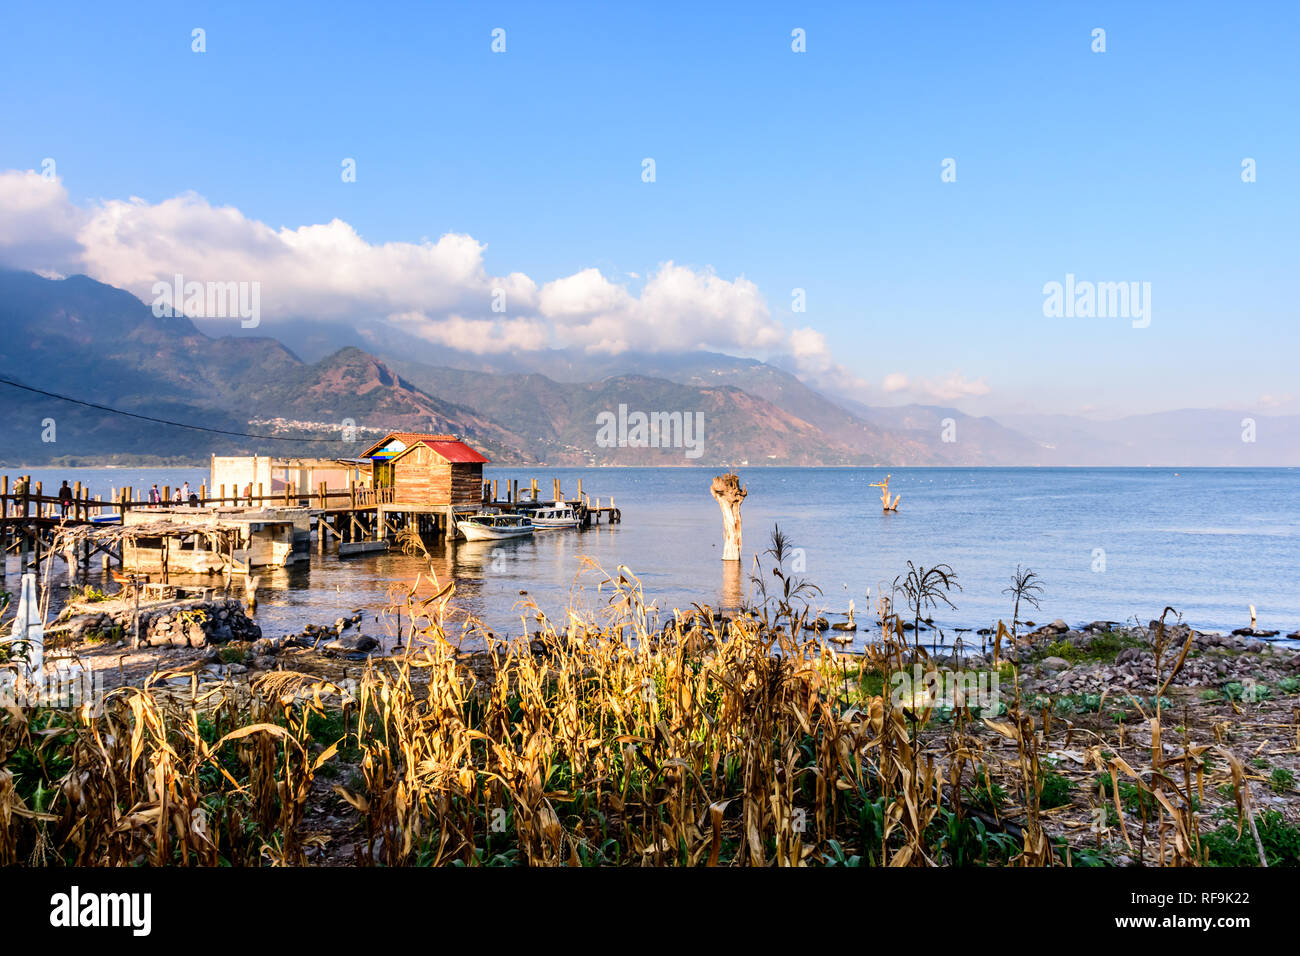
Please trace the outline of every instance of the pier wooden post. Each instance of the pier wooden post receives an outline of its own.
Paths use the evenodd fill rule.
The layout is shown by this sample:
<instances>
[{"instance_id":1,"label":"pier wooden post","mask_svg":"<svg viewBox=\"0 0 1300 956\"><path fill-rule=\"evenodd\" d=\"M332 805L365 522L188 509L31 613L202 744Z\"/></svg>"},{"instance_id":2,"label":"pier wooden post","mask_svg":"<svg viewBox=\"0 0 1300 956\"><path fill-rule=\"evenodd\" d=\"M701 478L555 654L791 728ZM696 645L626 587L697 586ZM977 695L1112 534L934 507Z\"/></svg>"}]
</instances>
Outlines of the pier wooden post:
<instances>
[{"instance_id":1,"label":"pier wooden post","mask_svg":"<svg viewBox=\"0 0 1300 956\"><path fill-rule=\"evenodd\" d=\"M41 572L42 548L39 520L43 515L43 502L40 500L42 496L42 482L36 482L33 490L34 504L35 505L33 513L38 522L32 526L32 557L34 569L39 580Z\"/></svg>"},{"instance_id":2,"label":"pier wooden post","mask_svg":"<svg viewBox=\"0 0 1300 956\"><path fill-rule=\"evenodd\" d=\"M24 476L22 480L22 492L20 501L16 500L14 510L19 519L19 523L16 528L19 540L19 574L26 574L29 546L29 539L27 531L27 524L29 505L29 498L31 485L29 476Z\"/></svg>"},{"instance_id":3,"label":"pier wooden post","mask_svg":"<svg viewBox=\"0 0 1300 956\"><path fill-rule=\"evenodd\" d=\"M8 475L0 476L0 581L3 581L6 575L10 524L8 520L9 512L9 480Z\"/></svg>"},{"instance_id":4,"label":"pier wooden post","mask_svg":"<svg viewBox=\"0 0 1300 956\"><path fill-rule=\"evenodd\" d=\"M741 486L738 475L732 473L714 477L711 486L711 493L718 502L723 518L724 544L722 557L723 561L739 561L741 557L742 541L741 505L747 494L747 489Z\"/></svg>"}]
</instances>

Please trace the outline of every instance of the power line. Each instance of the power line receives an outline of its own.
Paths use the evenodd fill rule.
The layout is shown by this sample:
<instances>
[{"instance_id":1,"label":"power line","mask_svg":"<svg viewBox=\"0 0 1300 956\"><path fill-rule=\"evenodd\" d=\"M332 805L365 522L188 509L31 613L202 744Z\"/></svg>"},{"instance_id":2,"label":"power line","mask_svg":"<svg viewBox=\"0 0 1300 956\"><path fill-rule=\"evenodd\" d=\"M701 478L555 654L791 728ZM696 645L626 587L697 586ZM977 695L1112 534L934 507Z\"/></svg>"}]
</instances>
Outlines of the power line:
<instances>
[{"instance_id":1,"label":"power line","mask_svg":"<svg viewBox=\"0 0 1300 956\"><path fill-rule=\"evenodd\" d=\"M341 441L341 438L313 438L254 434L190 424L144 415L78 399L0 378L0 384L8 385L15 388L90 408L153 423L224 435L262 440L316 443L333 443Z\"/></svg>"}]
</instances>

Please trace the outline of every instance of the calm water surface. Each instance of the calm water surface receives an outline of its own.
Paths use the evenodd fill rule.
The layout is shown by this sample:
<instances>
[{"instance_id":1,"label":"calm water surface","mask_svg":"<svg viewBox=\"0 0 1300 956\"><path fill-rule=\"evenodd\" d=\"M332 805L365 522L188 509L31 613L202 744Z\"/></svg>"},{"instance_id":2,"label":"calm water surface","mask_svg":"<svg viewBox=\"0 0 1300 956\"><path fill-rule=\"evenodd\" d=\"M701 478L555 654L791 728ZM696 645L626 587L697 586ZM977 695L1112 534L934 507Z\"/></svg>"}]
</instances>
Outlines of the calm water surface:
<instances>
[{"instance_id":1,"label":"calm water surface","mask_svg":"<svg viewBox=\"0 0 1300 956\"><path fill-rule=\"evenodd\" d=\"M872 483L885 475L878 469L740 468L750 494L743 507L746 590L754 559L777 522L799 549L805 575L824 590L813 604L833 616L855 600L860 617L910 560L919 565L951 564L963 589L951 595L957 610L939 609L933 616L943 626L981 627L1010 616L1008 598L1002 594L1018 562L1039 572L1045 589L1041 612L1021 613L1036 620L1149 620L1171 604L1196 628L1224 630L1249 624L1249 604L1257 605L1260 626L1290 632L1300 628L1300 603L1295 574L1300 553L1300 469L892 469L891 491L902 495L899 513L883 515ZM429 542L438 574L456 581L455 605L461 615L475 615L499 634L521 632L519 602L532 599L548 614L560 616L574 588L586 582L585 603L599 605L595 574L579 575L583 555L612 572L624 564L640 577L648 597L662 610L723 602L720 511L708 492L714 469L519 469L488 467L488 478L537 478L545 489L554 475L571 494L581 476L585 494L614 499L623 512L623 524L575 532L546 532L515 542ZM312 555L311 565L263 575L258 620L268 634L288 633L359 607L377 613L389 604L392 588L404 591L423 564L398 554L349 559ZM209 475L201 469L63 469L30 472L50 494L65 477L108 497L113 488L206 483ZM385 626L372 620L366 627L375 634Z\"/></svg>"}]
</instances>

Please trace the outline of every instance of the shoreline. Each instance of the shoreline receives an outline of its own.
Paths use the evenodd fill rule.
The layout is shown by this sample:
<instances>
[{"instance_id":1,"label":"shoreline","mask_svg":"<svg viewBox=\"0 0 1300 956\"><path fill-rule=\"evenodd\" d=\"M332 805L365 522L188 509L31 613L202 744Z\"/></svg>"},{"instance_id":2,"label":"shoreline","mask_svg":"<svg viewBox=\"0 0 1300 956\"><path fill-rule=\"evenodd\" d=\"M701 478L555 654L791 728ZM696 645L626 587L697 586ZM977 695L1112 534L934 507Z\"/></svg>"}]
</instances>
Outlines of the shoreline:
<instances>
[{"instance_id":1,"label":"shoreline","mask_svg":"<svg viewBox=\"0 0 1300 956\"><path fill-rule=\"evenodd\" d=\"M983 657L927 658L895 635L866 653L839 654L815 638L766 643L767 627L750 616L727 621L704 614L658 632L637 632L638 649L628 647L617 624L587 625L580 639L550 631L506 652L455 652L435 627L420 628L411 655L357 651L356 620L342 616L315 636L315 649L296 639L268 652L266 638L216 647L155 648L169 665L151 671L140 694L111 697L102 715L83 710L83 740L134 706L176 735L201 735L212 720L212 757L173 771L195 791L244 794L262 758L277 764L281 737L312 757L293 780L301 799L293 816L266 817L279 829L285 862L329 866L484 863L488 854L519 853L518 862L575 865L578 847L598 865L699 865L706 855L723 866L768 861L817 865L1033 865L1120 866L1296 864L1294 838L1300 818L1294 714L1300 706L1300 656L1171 625L1122 631L1039 628ZM461 846L407 845L381 838L400 780L418 787L400 826L435 833L485 805L514 808L513 824L497 832L479 825ZM508 772L537 747L575 782L532 811L540 793ZM991 679L951 700L920 694L906 677L915 668L946 682L974 667ZM685 828L665 849L642 813L698 796L700 803L662 823ZM256 863L267 839L257 830L224 832L224 852ZM276 735L238 748L247 766L227 757L228 776L199 773L227 742L252 734ZM654 773L610 787L607 767L634 754ZM756 754L762 799L746 803L747 783L735 775L743 753ZM799 780L815 768L826 785L781 789L786 760ZM874 836L869 823L891 812L902 822L891 839ZM783 801L783 812L751 817L773 794ZM68 729L43 746L52 754L75 737ZM765 674L783 690L769 699L759 692ZM529 822L541 820L551 835L538 842ZM563 730L575 718L590 722L575 737ZM807 830L780 824L792 814L808 822ZM703 749L689 745L697 732L711 735ZM206 747L186 744L181 753L208 754ZM97 863L121 862L108 847ZM194 862L223 866L215 855ZM585 841L592 826L603 842ZM702 832L688 823L713 820Z\"/></svg>"}]
</instances>

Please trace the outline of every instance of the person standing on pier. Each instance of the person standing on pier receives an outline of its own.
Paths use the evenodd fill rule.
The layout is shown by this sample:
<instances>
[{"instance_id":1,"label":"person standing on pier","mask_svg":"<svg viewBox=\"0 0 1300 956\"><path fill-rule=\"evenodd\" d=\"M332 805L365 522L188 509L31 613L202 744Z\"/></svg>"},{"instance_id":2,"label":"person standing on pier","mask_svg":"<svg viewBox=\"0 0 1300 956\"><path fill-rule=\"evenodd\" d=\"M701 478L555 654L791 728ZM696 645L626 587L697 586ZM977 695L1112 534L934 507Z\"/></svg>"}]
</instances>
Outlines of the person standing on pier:
<instances>
[{"instance_id":1,"label":"person standing on pier","mask_svg":"<svg viewBox=\"0 0 1300 956\"><path fill-rule=\"evenodd\" d=\"M66 519L68 511L72 504L73 500L73 492L65 479L58 491L58 499L61 510L61 517Z\"/></svg>"},{"instance_id":2,"label":"person standing on pier","mask_svg":"<svg viewBox=\"0 0 1300 956\"><path fill-rule=\"evenodd\" d=\"M24 477L19 476L16 480L13 486L13 513L21 516L23 507L22 502L24 497L28 491L28 486Z\"/></svg>"},{"instance_id":3,"label":"person standing on pier","mask_svg":"<svg viewBox=\"0 0 1300 956\"><path fill-rule=\"evenodd\" d=\"M150 506L156 507L160 502L161 498L161 493L156 483L150 488L148 498Z\"/></svg>"},{"instance_id":4,"label":"person standing on pier","mask_svg":"<svg viewBox=\"0 0 1300 956\"><path fill-rule=\"evenodd\" d=\"M191 495L190 486L187 480L183 484L180 494L180 500L188 501Z\"/></svg>"}]
</instances>

